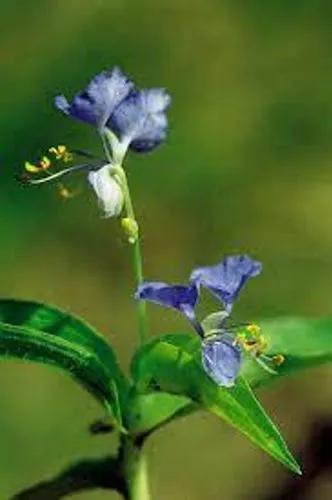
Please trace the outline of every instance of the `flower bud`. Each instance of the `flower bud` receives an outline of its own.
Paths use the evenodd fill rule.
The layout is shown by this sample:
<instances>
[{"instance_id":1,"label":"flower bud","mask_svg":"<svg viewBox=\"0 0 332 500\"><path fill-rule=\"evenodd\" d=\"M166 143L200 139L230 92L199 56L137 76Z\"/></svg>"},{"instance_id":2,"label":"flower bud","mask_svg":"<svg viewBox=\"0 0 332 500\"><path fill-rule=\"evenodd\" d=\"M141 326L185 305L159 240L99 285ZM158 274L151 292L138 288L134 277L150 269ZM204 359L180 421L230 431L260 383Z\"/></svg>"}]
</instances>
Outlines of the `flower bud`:
<instances>
[{"instance_id":1,"label":"flower bud","mask_svg":"<svg viewBox=\"0 0 332 500\"><path fill-rule=\"evenodd\" d=\"M121 187L111 174L112 165L108 164L95 171L88 172L88 180L96 193L99 203L103 210L106 218L118 216L122 210L124 202L124 196Z\"/></svg>"},{"instance_id":2,"label":"flower bud","mask_svg":"<svg viewBox=\"0 0 332 500\"><path fill-rule=\"evenodd\" d=\"M134 219L127 217L121 220L121 225L125 233L128 238L128 241L133 244L137 240L138 236L138 232L139 230L137 222Z\"/></svg>"}]
</instances>

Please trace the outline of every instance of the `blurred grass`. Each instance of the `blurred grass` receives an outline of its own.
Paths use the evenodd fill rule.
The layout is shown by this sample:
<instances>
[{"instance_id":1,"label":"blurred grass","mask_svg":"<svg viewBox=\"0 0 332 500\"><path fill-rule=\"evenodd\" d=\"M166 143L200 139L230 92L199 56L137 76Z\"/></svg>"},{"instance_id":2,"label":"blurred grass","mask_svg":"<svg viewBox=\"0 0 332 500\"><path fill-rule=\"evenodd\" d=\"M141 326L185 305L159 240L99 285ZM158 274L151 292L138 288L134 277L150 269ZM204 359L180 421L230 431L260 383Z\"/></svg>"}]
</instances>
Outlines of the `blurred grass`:
<instances>
[{"instance_id":1,"label":"blurred grass","mask_svg":"<svg viewBox=\"0 0 332 500\"><path fill-rule=\"evenodd\" d=\"M195 0L191 1L67 0L2 0L0 7L2 26L0 37L1 136L0 159L1 177L0 190L1 216L0 233L1 295L47 300L85 316L104 331L118 351L125 367L136 342L134 313L128 314L133 286L127 249L114 222L101 220L93 197L81 179L81 195L64 203L51 188L24 190L13 178L25 159L36 159L49 145L61 143L98 151L99 146L93 131L60 115L52 107L52 98L58 91L70 95L84 85L94 73L118 63L142 86L165 85L173 96L169 140L162 148L147 156L131 156L127 163L134 197L143 227L146 275L152 279L185 280L193 265L216 262L224 252L249 251L265 263L262 277L250 285L236 309L236 316L244 319L277 314L331 314L332 235L330 217L332 206L331 133L331 2L321 0L285 2ZM6 498L18 489L56 471L73 458L107 452L114 446L114 439L90 438L86 432L87 423L100 413L92 400L60 374L41 368L11 362L0 366L0 393L3 409L0 416L0 498ZM198 415L161 431L148 445L155 498L176 500L259 498L287 474L238 435L209 417ZM312 419L330 411L331 389L321 381L331 374L326 367L273 387L261 396L293 447L300 446ZM186 327L182 320L170 312L151 308L152 332ZM107 497L103 492L81 495L90 499ZM329 496L322 485L323 498Z\"/></svg>"}]
</instances>

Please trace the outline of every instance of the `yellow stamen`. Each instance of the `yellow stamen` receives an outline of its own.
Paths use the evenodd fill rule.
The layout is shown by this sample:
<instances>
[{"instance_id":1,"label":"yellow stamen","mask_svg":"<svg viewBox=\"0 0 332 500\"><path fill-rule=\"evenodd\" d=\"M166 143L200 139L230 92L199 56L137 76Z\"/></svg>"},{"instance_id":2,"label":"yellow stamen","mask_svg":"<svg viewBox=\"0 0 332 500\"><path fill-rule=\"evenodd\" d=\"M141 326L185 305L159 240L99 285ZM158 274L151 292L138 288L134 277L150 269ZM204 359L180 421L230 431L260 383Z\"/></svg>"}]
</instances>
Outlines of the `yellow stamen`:
<instances>
[{"instance_id":1,"label":"yellow stamen","mask_svg":"<svg viewBox=\"0 0 332 500\"><path fill-rule=\"evenodd\" d=\"M30 173L38 173L40 171L40 167L29 162L25 162L25 170Z\"/></svg>"},{"instance_id":2,"label":"yellow stamen","mask_svg":"<svg viewBox=\"0 0 332 500\"><path fill-rule=\"evenodd\" d=\"M50 153L54 154L57 160L60 160L66 163L67 163L73 160L73 156L70 152L65 145L59 145L56 147L51 147L49 150Z\"/></svg>"},{"instance_id":3,"label":"yellow stamen","mask_svg":"<svg viewBox=\"0 0 332 500\"><path fill-rule=\"evenodd\" d=\"M273 356L272 360L275 365L278 366L279 366L284 363L285 359L285 358L282 354L278 354L274 356Z\"/></svg>"},{"instance_id":4,"label":"yellow stamen","mask_svg":"<svg viewBox=\"0 0 332 500\"><path fill-rule=\"evenodd\" d=\"M255 336L259 335L261 330L259 326L256 324L251 324L247 326L246 329L249 333Z\"/></svg>"},{"instance_id":5,"label":"yellow stamen","mask_svg":"<svg viewBox=\"0 0 332 500\"><path fill-rule=\"evenodd\" d=\"M257 348L257 342L253 341L244 341L242 344L243 349L247 352L248 352L252 351Z\"/></svg>"},{"instance_id":6,"label":"yellow stamen","mask_svg":"<svg viewBox=\"0 0 332 500\"><path fill-rule=\"evenodd\" d=\"M39 163L40 167L42 170L46 170L51 166L51 162L49 158L45 156L43 156Z\"/></svg>"},{"instance_id":7,"label":"yellow stamen","mask_svg":"<svg viewBox=\"0 0 332 500\"><path fill-rule=\"evenodd\" d=\"M67 187L62 184L58 184L58 191L60 196L65 199L69 199L73 197L74 197L74 195Z\"/></svg>"},{"instance_id":8,"label":"yellow stamen","mask_svg":"<svg viewBox=\"0 0 332 500\"><path fill-rule=\"evenodd\" d=\"M244 351L249 352L255 356L259 356L265 352L268 346L268 343L265 337L260 333L260 329L254 324L255 328L250 328L248 332L248 327L246 327L245 331L240 333L236 336L235 343L244 349Z\"/></svg>"}]
</instances>

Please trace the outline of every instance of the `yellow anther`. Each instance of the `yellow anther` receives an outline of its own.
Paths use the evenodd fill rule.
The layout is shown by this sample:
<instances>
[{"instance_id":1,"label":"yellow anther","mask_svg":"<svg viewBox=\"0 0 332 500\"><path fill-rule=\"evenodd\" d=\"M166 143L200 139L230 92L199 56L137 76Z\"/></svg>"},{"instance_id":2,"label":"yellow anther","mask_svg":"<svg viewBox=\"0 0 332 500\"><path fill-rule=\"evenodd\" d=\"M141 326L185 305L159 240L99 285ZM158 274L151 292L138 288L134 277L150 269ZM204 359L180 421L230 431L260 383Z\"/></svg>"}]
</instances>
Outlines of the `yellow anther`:
<instances>
[{"instance_id":1,"label":"yellow anther","mask_svg":"<svg viewBox=\"0 0 332 500\"><path fill-rule=\"evenodd\" d=\"M247 326L246 329L249 333L255 336L259 335L261 330L259 326L256 324L251 324Z\"/></svg>"},{"instance_id":2,"label":"yellow anther","mask_svg":"<svg viewBox=\"0 0 332 500\"><path fill-rule=\"evenodd\" d=\"M257 342L255 341L244 341L242 344L243 349L248 352L255 350L258 346Z\"/></svg>"},{"instance_id":3,"label":"yellow anther","mask_svg":"<svg viewBox=\"0 0 332 500\"><path fill-rule=\"evenodd\" d=\"M50 153L54 154L56 159L64 162L67 163L73 160L73 156L70 152L65 145L59 145L56 147L51 147L49 150Z\"/></svg>"},{"instance_id":4,"label":"yellow anther","mask_svg":"<svg viewBox=\"0 0 332 500\"><path fill-rule=\"evenodd\" d=\"M25 162L25 170L30 173L36 173L40 171L40 167L29 162Z\"/></svg>"},{"instance_id":5,"label":"yellow anther","mask_svg":"<svg viewBox=\"0 0 332 500\"><path fill-rule=\"evenodd\" d=\"M285 357L281 354L276 354L278 355L274 355L272 359L273 363L277 366L279 366L284 363L285 359Z\"/></svg>"},{"instance_id":6,"label":"yellow anther","mask_svg":"<svg viewBox=\"0 0 332 500\"><path fill-rule=\"evenodd\" d=\"M62 198L67 199L72 198L74 195L67 187L62 184L58 184L58 190L59 194Z\"/></svg>"},{"instance_id":7,"label":"yellow anther","mask_svg":"<svg viewBox=\"0 0 332 500\"><path fill-rule=\"evenodd\" d=\"M51 162L49 158L45 156L44 155L40 161L39 166L40 164L40 169L45 170L46 170L51 166Z\"/></svg>"}]
</instances>

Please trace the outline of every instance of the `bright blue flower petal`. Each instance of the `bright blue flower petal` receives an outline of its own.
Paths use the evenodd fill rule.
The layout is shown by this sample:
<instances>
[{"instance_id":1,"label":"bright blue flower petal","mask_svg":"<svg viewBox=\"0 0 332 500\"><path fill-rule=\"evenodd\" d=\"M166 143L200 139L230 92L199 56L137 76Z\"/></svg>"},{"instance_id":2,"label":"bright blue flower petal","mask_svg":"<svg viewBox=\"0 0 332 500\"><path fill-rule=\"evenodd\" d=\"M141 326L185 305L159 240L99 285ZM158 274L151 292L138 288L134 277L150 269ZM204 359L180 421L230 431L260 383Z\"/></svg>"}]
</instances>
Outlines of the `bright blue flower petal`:
<instances>
[{"instance_id":1,"label":"bright blue flower petal","mask_svg":"<svg viewBox=\"0 0 332 500\"><path fill-rule=\"evenodd\" d=\"M138 91L134 91L116 108L109 121L108 125L121 140L129 145L131 149L137 152L147 152L153 149L165 140L168 122L165 112L171 101L170 97L164 89L157 88Z\"/></svg>"},{"instance_id":2,"label":"bright blue flower petal","mask_svg":"<svg viewBox=\"0 0 332 500\"><path fill-rule=\"evenodd\" d=\"M174 308L183 311L183 309L194 309L198 298L198 293L195 285L190 286L178 285L171 285L161 282L143 282L138 288L135 294L135 298L142 300L145 300L153 302L165 307Z\"/></svg>"},{"instance_id":3,"label":"bright blue flower petal","mask_svg":"<svg viewBox=\"0 0 332 500\"><path fill-rule=\"evenodd\" d=\"M164 307L177 309L184 314L194 327L201 337L203 334L202 328L196 318L195 312L195 308L198 298L198 291L195 283L189 286L181 285L172 285L162 282L144 282L136 289L135 298L141 300L146 300L155 303Z\"/></svg>"},{"instance_id":4,"label":"bright blue flower petal","mask_svg":"<svg viewBox=\"0 0 332 500\"><path fill-rule=\"evenodd\" d=\"M225 333L210 339L205 339L202 343L202 361L203 367L207 374L219 385L225 387L232 387L239 372L240 371L242 358L240 348L234 345L234 340L232 336L226 333Z\"/></svg>"},{"instance_id":5,"label":"bright blue flower petal","mask_svg":"<svg viewBox=\"0 0 332 500\"><path fill-rule=\"evenodd\" d=\"M230 312L232 308L233 304L239 293L249 278L256 276L262 271L262 264L246 255L228 256L218 264L210 267L202 267L194 270L191 275L191 280L197 284L208 288L218 299L222 301L225 307L226 311Z\"/></svg>"},{"instance_id":6,"label":"bright blue flower petal","mask_svg":"<svg viewBox=\"0 0 332 500\"><path fill-rule=\"evenodd\" d=\"M115 68L112 70L103 72L94 77L85 90L77 94L70 104L63 95L55 97L55 106L66 114L95 126L100 127L104 127L110 116L114 110L128 95L133 88L133 83L123 74L119 68Z\"/></svg>"}]
</instances>

